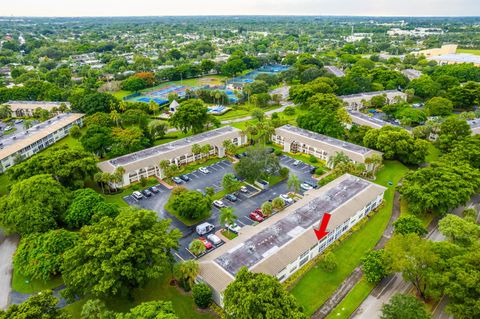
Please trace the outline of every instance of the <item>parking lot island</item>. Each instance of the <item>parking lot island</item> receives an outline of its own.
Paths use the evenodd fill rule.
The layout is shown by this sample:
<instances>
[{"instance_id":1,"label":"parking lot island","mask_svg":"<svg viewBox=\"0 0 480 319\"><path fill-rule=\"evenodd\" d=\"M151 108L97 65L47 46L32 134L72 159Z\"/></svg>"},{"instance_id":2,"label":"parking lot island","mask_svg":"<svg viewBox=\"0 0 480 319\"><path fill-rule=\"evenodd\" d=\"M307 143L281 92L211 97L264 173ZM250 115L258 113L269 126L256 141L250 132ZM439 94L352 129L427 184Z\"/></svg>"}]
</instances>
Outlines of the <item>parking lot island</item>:
<instances>
[{"instance_id":1,"label":"parking lot island","mask_svg":"<svg viewBox=\"0 0 480 319\"><path fill-rule=\"evenodd\" d=\"M243 227L238 236L210 253L199 259L200 273L197 279L207 284L212 288L214 301L219 305L223 305L223 292L242 266L250 270L275 276L282 282L289 277L310 260L314 258L382 203L384 193L387 188L348 174L345 174L334 181L319 189L307 191L302 199L288 207L281 213L275 215L260 224ZM319 240L315 232L326 213L331 215L327 228L328 234Z\"/></svg>"},{"instance_id":2,"label":"parking lot island","mask_svg":"<svg viewBox=\"0 0 480 319\"><path fill-rule=\"evenodd\" d=\"M294 153L298 152L310 155L325 161L328 166L330 157L334 156L338 153L343 153L351 159L355 163L365 163L365 160L375 154L382 155L382 153L368 148L347 142L290 125L285 125L276 129L275 133L272 137L272 142L282 147L285 152L290 152ZM371 164L366 166L367 170L373 169Z\"/></svg>"},{"instance_id":3,"label":"parking lot island","mask_svg":"<svg viewBox=\"0 0 480 319\"><path fill-rule=\"evenodd\" d=\"M246 138L239 129L229 126L225 126L220 128L195 135L126 155L102 162L98 164L99 168L104 172L113 173L118 167L122 167L126 170L123 176L123 185L125 186L138 181L142 178L147 178L153 176L160 178L165 177L159 165L161 161L166 160L179 166L194 162L202 158L203 154L193 154L192 150L192 146L196 144L201 146L210 145L210 151L208 155L214 155L221 158L225 156L225 149L223 145L224 141L229 140L235 145L240 146L246 144Z\"/></svg>"}]
</instances>

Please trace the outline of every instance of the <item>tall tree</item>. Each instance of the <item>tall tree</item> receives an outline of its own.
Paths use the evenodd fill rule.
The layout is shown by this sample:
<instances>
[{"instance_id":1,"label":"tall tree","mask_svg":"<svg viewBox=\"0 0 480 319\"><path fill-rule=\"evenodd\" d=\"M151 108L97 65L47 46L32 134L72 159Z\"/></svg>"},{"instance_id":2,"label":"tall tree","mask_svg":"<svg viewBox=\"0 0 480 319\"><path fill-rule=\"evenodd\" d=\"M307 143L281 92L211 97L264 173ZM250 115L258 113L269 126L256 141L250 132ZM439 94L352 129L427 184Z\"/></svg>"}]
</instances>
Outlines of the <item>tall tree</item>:
<instances>
[{"instance_id":1,"label":"tall tree","mask_svg":"<svg viewBox=\"0 0 480 319\"><path fill-rule=\"evenodd\" d=\"M80 232L81 240L74 248L65 253L63 269L63 277L67 287L64 292L67 298L72 299L76 296L122 296L131 295L132 289L143 286L150 280L159 278L168 266L169 250L178 248L178 240L181 235L178 230L169 228L170 221L166 219L158 221L156 212L129 208L124 210L115 218L105 217L96 224L83 227Z\"/></svg>"},{"instance_id":2,"label":"tall tree","mask_svg":"<svg viewBox=\"0 0 480 319\"><path fill-rule=\"evenodd\" d=\"M186 290L190 290L194 283L196 278L199 273L199 263L195 260L189 260L175 264L174 269L174 274L177 279L181 281L182 285Z\"/></svg>"},{"instance_id":3,"label":"tall tree","mask_svg":"<svg viewBox=\"0 0 480 319\"><path fill-rule=\"evenodd\" d=\"M426 310L424 305L418 300L414 296L408 295L399 294L395 294L388 303L384 304L382 308L382 312L381 319L430 319L431 317Z\"/></svg>"},{"instance_id":4,"label":"tall tree","mask_svg":"<svg viewBox=\"0 0 480 319\"><path fill-rule=\"evenodd\" d=\"M199 133L203 130L209 119L207 107L203 103L201 100L195 99L190 99L180 104L176 111L170 119L170 123L175 127L185 133L191 130L193 134Z\"/></svg>"},{"instance_id":5,"label":"tall tree","mask_svg":"<svg viewBox=\"0 0 480 319\"><path fill-rule=\"evenodd\" d=\"M54 298L52 291L48 290L37 294L34 294L21 304L13 304L6 311L0 310L0 318L3 319L37 318L48 319L69 319L72 317L62 309L57 308L58 300L55 296Z\"/></svg>"},{"instance_id":6,"label":"tall tree","mask_svg":"<svg viewBox=\"0 0 480 319\"><path fill-rule=\"evenodd\" d=\"M303 314L294 297L280 284L276 278L265 274L249 272L244 266L237 274L235 280L229 284L224 293L224 308L231 319L268 318L289 318L293 319L308 318Z\"/></svg>"}]
</instances>

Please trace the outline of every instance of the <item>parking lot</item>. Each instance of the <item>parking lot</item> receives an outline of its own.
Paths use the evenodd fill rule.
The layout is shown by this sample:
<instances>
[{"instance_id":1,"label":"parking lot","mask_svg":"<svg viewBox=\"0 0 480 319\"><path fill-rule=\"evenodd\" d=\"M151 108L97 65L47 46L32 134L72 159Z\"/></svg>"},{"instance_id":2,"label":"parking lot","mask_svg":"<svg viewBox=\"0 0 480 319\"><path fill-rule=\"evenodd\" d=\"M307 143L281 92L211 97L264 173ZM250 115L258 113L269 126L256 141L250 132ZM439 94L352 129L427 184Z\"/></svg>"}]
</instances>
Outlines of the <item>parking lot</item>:
<instances>
[{"instance_id":1,"label":"parking lot","mask_svg":"<svg viewBox=\"0 0 480 319\"><path fill-rule=\"evenodd\" d=\"M160 193L154 194L150 197L137 200L132 196L128 196L124 198L128 204L155 211L157 212L160 218L168 218L172 219L172 227L178 228L184 234L180 241L180 247L178 252L176 252L177 257L184 259L191 259L192 257L187 248L191 241L199 237L195 230L197 225L191 226L187 226L171 215L164 209L170 195L170 190L162 185L156 185ZM261 206L264 202L272 200L282 194L288 193L289 189L285 180L265 190L261 190L247 185L248 191L247 193L238 192L237 201L231 202L224 198L222 200L225 205L233 207L235 214L238 218L236 222L241 227L248 225L253 225L254 223L249 217L250 213ZM197 170L187 174L190 180L186 182L182 182L181 185L193 190L199 190L204 191L206 187L214 187L216 192L222 190L222 179L225 174L234 172L232 163L227 160L224 160L206 167L209 171L208 175ZM317 184L310 172L313 166L302 162L297 165L293 165L296 160L288 156L281 156L280 161L281 165L290 169L291 174L296 174L301 182L309 181ZM213 205L211 217L201 222L209 222L214 225L216 231L220 230L223 226L219 221L220 210ZM305 192L300 189L300 193Z\"/></svg>"}]
</instances>

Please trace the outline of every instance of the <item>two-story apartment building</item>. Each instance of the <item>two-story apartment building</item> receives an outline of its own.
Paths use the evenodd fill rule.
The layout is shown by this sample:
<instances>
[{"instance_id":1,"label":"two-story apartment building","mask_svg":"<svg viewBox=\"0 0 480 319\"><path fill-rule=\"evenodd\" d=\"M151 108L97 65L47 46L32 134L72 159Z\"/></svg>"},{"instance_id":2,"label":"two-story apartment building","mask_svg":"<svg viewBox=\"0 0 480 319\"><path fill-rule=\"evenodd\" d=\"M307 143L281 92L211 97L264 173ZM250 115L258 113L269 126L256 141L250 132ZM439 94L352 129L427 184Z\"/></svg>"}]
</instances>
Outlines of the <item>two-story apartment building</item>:
<instances>
[{"instance_id":1,"label":"two-story apartment building","mask_svg":"<svg viewBox=\"0 0 480 319\"><path fill-rule=\"evenodd\" d=\"M252 272L263 273L277 277L280 282L284 281L309 261L321 253L330 245L381 204L386 188L351 175L346 174L319 189L308 191L303 198L265 221L255 226L244 226L237 237L199 259L200 272L197 280L208 284L212 289L214 302L223 306L223 293L229 284L234 280L235 276L242 267L246 267ZM331 215L327 228L328 234L319 240L315 233L326 212Z\"/></svg>"}]
</instances>

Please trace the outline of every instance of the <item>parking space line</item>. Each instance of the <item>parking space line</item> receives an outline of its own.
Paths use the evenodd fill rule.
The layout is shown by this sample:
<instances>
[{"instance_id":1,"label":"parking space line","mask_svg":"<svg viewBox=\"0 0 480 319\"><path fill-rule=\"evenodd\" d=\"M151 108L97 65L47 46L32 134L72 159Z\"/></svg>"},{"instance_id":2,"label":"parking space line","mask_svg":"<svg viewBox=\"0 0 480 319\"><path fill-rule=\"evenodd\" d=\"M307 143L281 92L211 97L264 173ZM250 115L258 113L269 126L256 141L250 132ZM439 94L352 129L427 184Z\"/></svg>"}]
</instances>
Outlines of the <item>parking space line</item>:
<instances>
[{"instance_id":1,"label":"parking space line","mask_svg":"<svg viewBox=\"0 0 480 319\"><path fill-rule=\"evenodd\" d=\"M185 259L181 257L178 253L175 252L174 254L183 261L185 261Z\"/></svg>"},{"instance_id":2,"label":"parking space line","mask_svg":"<svg viewBox=\"0 0 480 319\"><path fill-rule=\"evenodd\" d=\"M248 221L251 223L246 225L251 225L252 221L251 219L245 216L242 217L244 218Z\"/></svg>"},{"instance_id":3,"label":"parking space line","mask_svg":"<svg viewBox=\"0 0 480 319\"><path fill-rule=\"evenodd\" d=\"M242 224L240 225L246 226L246 224L241 221L238 219L237 218L236 222Z\"/></svg>"},{"instance_id":4,"label":"parking space line","mask_svg":"<svg viewBox=\"0 0 480 319\"><path fill-rule=\"evenodd\" d=\"M213 170L216 171L217 171L217 170L213 165L208 168Z\"/></svg>"}]
</instances>

